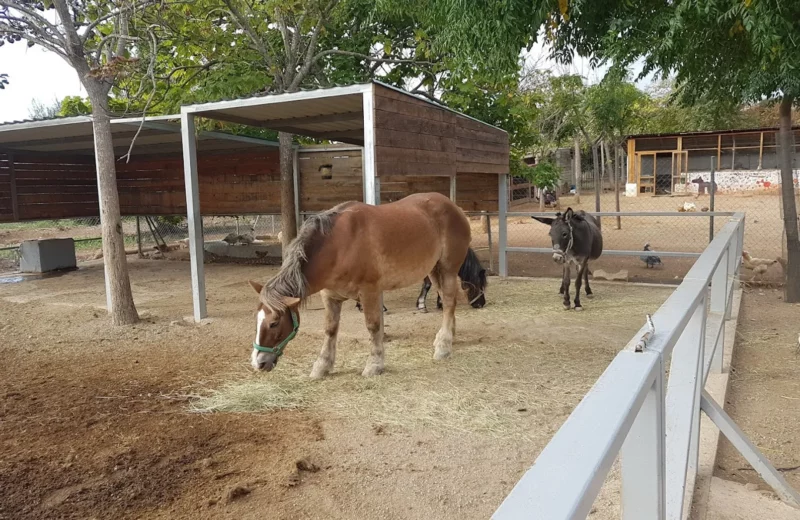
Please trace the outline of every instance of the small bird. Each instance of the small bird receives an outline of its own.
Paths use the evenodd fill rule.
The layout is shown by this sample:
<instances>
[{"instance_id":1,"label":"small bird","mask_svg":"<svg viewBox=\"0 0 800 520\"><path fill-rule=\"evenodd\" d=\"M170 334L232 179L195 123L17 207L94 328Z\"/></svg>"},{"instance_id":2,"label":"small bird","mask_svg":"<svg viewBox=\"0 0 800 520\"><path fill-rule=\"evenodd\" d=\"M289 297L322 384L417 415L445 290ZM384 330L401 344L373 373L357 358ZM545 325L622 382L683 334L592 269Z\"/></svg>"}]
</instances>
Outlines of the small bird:
<instances>
[{"instance_id":1,"label":"small bird","mask_svg":"<svg viewBox=\"0 0 800 520\"><path fill-rule=\"evenodd\" d=\"M750 281L754 281L757 277L760 281L768 270L770 266L776 263L781 263L779 258L773 259L755 258L751 257L748 251L742 251L742 266L747 269L753 271L753 276Z\"/></svg>"},{"instance_id":2,"label":"small bird","mask_svg":"<svg viewBox=\"0 0 800 520\"><path fill-rule=\"evenodd\" d=\"M641 255L640 260L646 264L646 268L653 268L657 265L663 265L660 257L653 255L647 255L649 256ZM644 247L643 251L651 251L650 244L646 243Z\"/></svg>"}]
</instances>

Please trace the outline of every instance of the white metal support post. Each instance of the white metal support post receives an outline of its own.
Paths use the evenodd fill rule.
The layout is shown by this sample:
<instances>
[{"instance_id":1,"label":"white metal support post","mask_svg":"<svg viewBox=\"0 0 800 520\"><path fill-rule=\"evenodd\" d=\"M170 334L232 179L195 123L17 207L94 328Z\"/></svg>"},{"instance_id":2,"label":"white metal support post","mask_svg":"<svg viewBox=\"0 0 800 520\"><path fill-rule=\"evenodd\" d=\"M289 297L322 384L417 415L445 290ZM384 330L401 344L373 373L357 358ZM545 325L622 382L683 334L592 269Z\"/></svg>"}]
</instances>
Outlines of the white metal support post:
<instances>
[{"instance_id":1,"label":"white metal support post","mask_svg":"<svg viewBox=\"0 0 800 520\"><path fill-rule=\"evenodd\" d=\"M725 332L725 320L729 313L728 304L730 300L728 292L731 288L729 282L729 275L730 257L734 252L733 243L730 243L727 248L715 270L712 276L710 312L720 317L721 329L717 337L716 344L712 346L714 349L710 368L710 372L715 373L722 373L723 369L724 342Z\"/></svg>"},{"instance_id":2,"label":"white metal support post","mask_svg":"<svg viewBox=\"0 0 800 520\"><path fill-rule=\"evenodd\" d=\"M364 202L367 204L376 205L380 205L380 185L376 170L376 159L374 117L374 99L373 89L371 88L363 92L364 136L364 145L362 155L362 166L364 193ZM383 309L383 295L381 295L381 335L384 330Z\"/></svg>"},{"instance_id":3,"label":"white metal support post","mask_svg":"<svg viewBox=\"0 0 800 520\"><path fill-rule=\"evenodd\" d=\"M665 422L664 399L664 374L663 359L659 353L659 365L655 379L622 446L620 454L622 489L622 520L636 520L645 518L653 520L663 520L665 516Z\"/></svg>"},{"instance_id":4,"label":"white metal support post","mask_svg":"<svg viewBox=\"0 0 800 520\"><path fill-rule=\"evenodd\" d=\"M672 520L681 520L684 507L687 487L692 492L697 471L700 418L700 399L703 382L707 297L702 297L698 303L688 324L681 334L672 352L666 404L666 518Z\"/></svg>"},{"instance_id":5,"label":"white metal support post","mask_svg":"<svg viewBox=\"0 0 800 520\"><path fill-rule=\"evenodd\" d=\"M298 232L302 224L299 202L299 149L295 147L293 155L293 185L294 201L296 224Z\"/></svg>"},{"instance_id":6,"label":"white metal support post","mask_svg":"<svg viewBox=\"0 0 800 520\"><path fill-rule=\"evenodd\" d=\"M508 277L507 260L507 223L508 201L508 174L502 174L498 176L498 224L499 230L498 235L498 268L500 277Z\"/></svg>"},{"instance_id":7,"label":"white metal support post","mask_svg":"<svg viewBox=\"0 0 800 520\"><path fill-rule=\"evenodd\" d=\"M455 173L454 175L450 177L450 198L455 204L457 197L457 187L456 183L457 181Z\"/></svg>"},{"instance_id":8,"label":"white metal support post","mask_svg":"<svg viewBox=\"0 0 800 520\"><path fill-rule=\"evenodd\" d=\"M183 157L189 238L193 307L194 321L200 321L207 316L205 283L204 274L204 252L202 218L200 211L199 184L198 178L195 122L193 114L181 111L181 127L183 150Z\"/></svg>"}]
</instances>

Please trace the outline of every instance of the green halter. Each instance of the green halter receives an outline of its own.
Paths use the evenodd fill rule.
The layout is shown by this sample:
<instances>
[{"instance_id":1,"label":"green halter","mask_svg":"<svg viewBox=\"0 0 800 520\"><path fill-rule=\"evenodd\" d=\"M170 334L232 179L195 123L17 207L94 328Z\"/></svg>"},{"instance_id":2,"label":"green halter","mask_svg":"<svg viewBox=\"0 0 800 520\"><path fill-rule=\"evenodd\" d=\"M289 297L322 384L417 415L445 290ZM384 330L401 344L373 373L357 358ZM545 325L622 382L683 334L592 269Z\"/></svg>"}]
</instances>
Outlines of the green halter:
<instances>
[{"instance_id":1,"label":"green halter","mask_svg":"<svg viewBox=\"0 0 800 520\"><path fill-rule=\"evenodd\" d=\"M258 351L275 354L279 357L283 354L283 351L286 346L296 335L299 329L299 324L297 312L290 310L293 324L293 330L284 340L274 347L265 347L260 345L256 342L253 343L253 348Z\"/></svg>"}]
</instances>

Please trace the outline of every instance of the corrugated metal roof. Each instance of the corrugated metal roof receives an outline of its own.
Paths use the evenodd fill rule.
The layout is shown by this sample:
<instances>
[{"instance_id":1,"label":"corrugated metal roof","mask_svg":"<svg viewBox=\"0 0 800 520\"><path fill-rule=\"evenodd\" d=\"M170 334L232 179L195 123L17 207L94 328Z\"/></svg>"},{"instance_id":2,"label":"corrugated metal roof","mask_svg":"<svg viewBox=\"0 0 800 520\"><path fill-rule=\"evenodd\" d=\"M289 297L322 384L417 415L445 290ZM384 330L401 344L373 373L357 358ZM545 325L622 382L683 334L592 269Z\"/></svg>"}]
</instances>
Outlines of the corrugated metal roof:
<instances>
[{"instance_id":1,"label":"corrugated metal roof","mask_svg":"<svg viewBox=\"0 0 800 520\"><path fill-rule=\"evenodd\" d=\"M0 149L19 152L26 152L84 154L90 155L94 153L94 141L91 115L71 117L24 121L0 125ZM148 116L143 122L141 117L112 119L112 131L116 154L126 154L134 137L138 132L133 153L162 154L180 154L182 150L179 115L167 115L165 116ZM199 150L243 149L258 146L277 146L275 142L218 132L204 132L198 135Z\"/></svg>"}]
</instances>

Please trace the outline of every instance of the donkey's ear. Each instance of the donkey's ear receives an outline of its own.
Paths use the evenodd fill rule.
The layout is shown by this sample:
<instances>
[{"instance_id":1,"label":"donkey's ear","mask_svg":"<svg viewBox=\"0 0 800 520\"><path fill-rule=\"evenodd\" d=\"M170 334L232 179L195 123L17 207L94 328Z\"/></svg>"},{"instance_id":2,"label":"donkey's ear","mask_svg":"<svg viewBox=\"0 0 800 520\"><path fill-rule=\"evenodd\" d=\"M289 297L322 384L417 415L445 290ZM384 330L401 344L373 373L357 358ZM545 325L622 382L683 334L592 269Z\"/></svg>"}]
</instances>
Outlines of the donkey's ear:
<instances>
[{"instance_id":1,"label":"donkey's ear","mask_svg":"<svg viewBox=\"0 0 800 520\"><path fill-rule=\"evenodd\" d=\"M571 207L569 207L564 214L563 218L566 222L567 221L571 220L574 216L574 212Z\"/></svg>"},{"instance_id":2,"label":"donkey's ear","mask_svg":"<svg viewBox=\"0 0 800 520\"><path fill-rule=\"evenodd\" d=\"M531 218L542 223L547 225L550 226L552 225L555 219L551 218L541 217L532 216Z\"/></svg>"},{"instance_id":3,"label":"donkey's ear","mask_svg":"<svg viewBox=\"0 0 800 520\"><path fill-rule=\"evenodd\" d=\"M301 303L301 299L300 298L285 296L284 295L283 300L284 304L290 309L295 308Z\"/></svg>"},{"instance_id":4,"label":"donkey's ear","mask_svg":"<svg viewBox=\"0 0 800 520\"><path fill-rule=\"evenodd\" d=\"M251 280L247 281L251 287L256 291L256 293L260 294L263 288L263 285Z\"/></svg>"}]
</instances>

